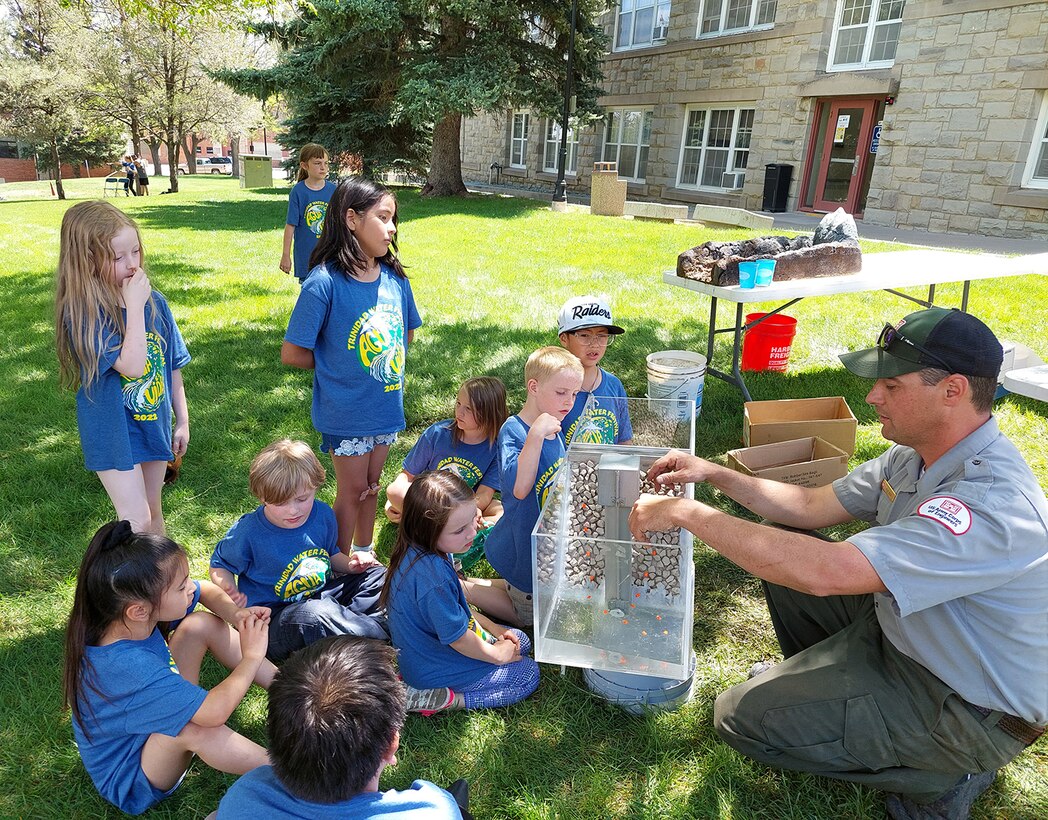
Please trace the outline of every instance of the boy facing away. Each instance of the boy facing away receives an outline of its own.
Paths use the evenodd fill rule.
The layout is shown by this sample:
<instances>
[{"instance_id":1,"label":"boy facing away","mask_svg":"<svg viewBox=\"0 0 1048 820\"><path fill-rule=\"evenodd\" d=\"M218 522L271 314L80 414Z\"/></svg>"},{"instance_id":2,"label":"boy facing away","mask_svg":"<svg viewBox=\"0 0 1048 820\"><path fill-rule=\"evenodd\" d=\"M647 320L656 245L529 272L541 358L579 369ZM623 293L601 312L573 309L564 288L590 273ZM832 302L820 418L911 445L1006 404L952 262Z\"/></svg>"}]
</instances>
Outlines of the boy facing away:
<instances>
[{"instance_id":1,"label":"boy facing away","mask_svg":"<svg viewBox=\"0 0 1048 820\"><path fill-rule=\"evenodd\" d=\"M338 545L338 528L332 508L316 498L316 491L325 481L326 473L307 443L285 439L270 443L251 463L248 486L262 505L241 517L214 549L210 564L210 578L240 606L268 606L272 610L268 658L279 662L293 652L325 636L341 634L388 640L388 631L377 600L387 571L370 552L342 552Z\"/></svg>"},{"instance_id":2,"label":"boy facing away","mask_svg":"<svg viewBox=\"0 0 1048 820\"><path fill-rule=\"evenodd\" d=\"M415 780L407 790L378 791L379 776L387 765L394 765L405 715L405 693L394 668L394 650L385 644L347 636L337 636L320 641L295 654L279 669L269 690L268 729L270 765L259 767L235 782L218 805L217 820L256 820L267 817L300 818L307 820L351 817L365 819L396 817L402 820L457 820L463 816L452 794L427 781Z\"/></svg>"},{"instance_id":3,"label":"boy facing away","mask_svg":"<svg viewBox=\"0 0 1048 820\"><path fill-rule=\"evenodd\" d=\"M532 595L533 590L531 533L553 480L563 461L566 449L562 429L563 421L572 409L582 384L583 366L575 355L565 349L549 346L535 351L528 359L524 370L527 398L521 411L507 420L499 432L498 449L504 514L489 534L485 543L485 556L503 580L472 579L465 582L467 600L494 618L518 626L530 627L533 622Z\"/></svg>"},{"instance_id":4,"label":"boy facing away","mask_svg":"<svg viewBox=\"0 0 1048 820\"><path fill-rule=\"evenodd\" d=\"M618 377L598 366L609 346L624 329L614 324L610 307L605 301L593 296L587 295L569 299L561 308L558 318L559 343L580 360L584 369L582 386L572 409L562 424L566 444L576 441L584 443L631 445L633 436L624 387ZM582 413L592 395L595 403L588 413Z\"/></svg>"}]
</instances>

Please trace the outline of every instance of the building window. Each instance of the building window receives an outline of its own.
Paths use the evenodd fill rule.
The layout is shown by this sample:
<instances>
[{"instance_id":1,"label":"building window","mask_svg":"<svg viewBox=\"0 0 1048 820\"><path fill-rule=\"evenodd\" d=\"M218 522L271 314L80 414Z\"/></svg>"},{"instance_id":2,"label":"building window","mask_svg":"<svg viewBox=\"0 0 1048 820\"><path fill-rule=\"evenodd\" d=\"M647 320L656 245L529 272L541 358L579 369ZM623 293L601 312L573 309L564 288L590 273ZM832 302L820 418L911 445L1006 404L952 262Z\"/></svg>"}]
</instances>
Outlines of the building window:
<instances>
[{"instance_id":1,"label":"building window","mask_svg":"<svg viewBox=\"0 0 1048 820\"><path fill-rule=\"evenodd\" d=\"M510 152L510 167L519 168L526 168L527 148L529 125L529 113L521 111L513 112Z\"/></svg>"},{"instance_id":2,"label":"building window","mask_svg":"<svg viewBox=\"0 0 1048 820\"><path fill-rule=\"evenodd\" d=\"M615 44L616 50L620 50L644 47L664 42L667 37L670 12L670 0L621 0L617 16Z\"/></svg>"},{"instance_id":3,"label":"building window","mask_svg":"<svg viewBox=\"0 0 1048 820\"><path fill-rule=\"evenodd\" d=\"M543 171L555 173L558 171L558 158L562 129L560 123L551 119L546 122ZM578 144L577 124L569 121L569 127L567 137L567 152L565 168L565 173L569 175L577 175Z\"/></svg>"},{"instance_id":4,"label":"building window","mask_svg":"<svg viewBox=\"0 0 1048 820\"><path fill-rule=\"evenodd\" d=\"M746 170L752 133L755 109L693 109L688 111L685 124L677 186L686 187L731 190L741 187L741 176L736 173Z\"/></svg>"},{"instance_id":5,"label":"building window","mask_svg":"<svg viewBox=\"0 0 1048 820\"><path fill-rule=\"evenodd\" d=\"M838 0L828 68L832 71L889 67L894 63L899 37L905 0Z\"/></svg>"},{"instance_id":6,"label":"building window","mask_svg":"<svg viewBox=\"0 0 1048 820\"><path fill-rule=\"evenodd\" d=\"M618 166L618 176L637 182L643 182L646 176L646 166L648 157L652 115L652 111L627 110L611 111L606 120L605 137L602 162L616 162Z\"/></svg>"},{"instance_id":7,"label":"building window","mask_svg":"<svg viewBox=\"0 0 1048 820\"><path fill-rule=\"evenodd\" d=\"M17 140L9 139L0 139L0 159L20 159Z\"/></svg>"},{"instance_id":8,"label":"building window","mask_svg":"<svg viewBox=\"0 0 1048 820\"><path fill-rule=\"evenodd\" d=\"M774 22L777 4L775 0L704 0L699 19L699 36L715 36L764 27L771 27Z\"/></svg>"},{"instance_id":9,"label":"building window","mask_svg":"<svg viewBox=\"0 0 1048 820\"><path fill-rule=\"evenodd\" d=\"M1022 187L1042 189L1048 189L1048 91L1045 92L1024 176Z\"/></svg>"}]
</instances>

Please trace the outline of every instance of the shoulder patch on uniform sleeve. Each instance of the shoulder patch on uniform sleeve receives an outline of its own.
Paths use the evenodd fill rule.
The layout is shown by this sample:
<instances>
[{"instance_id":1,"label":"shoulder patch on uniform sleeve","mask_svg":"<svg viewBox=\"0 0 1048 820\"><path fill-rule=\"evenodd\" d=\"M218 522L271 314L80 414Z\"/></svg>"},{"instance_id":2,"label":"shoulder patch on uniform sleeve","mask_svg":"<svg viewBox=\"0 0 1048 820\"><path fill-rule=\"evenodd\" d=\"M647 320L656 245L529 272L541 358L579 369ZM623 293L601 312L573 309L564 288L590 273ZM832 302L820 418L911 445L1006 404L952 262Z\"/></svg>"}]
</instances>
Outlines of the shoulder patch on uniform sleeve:
<instances>
[{"instance_id":1,"label":"shoulder patch on uniform sleeve","mask_svg":"<svg viewBox=\"0 0 1048 820\"><path fill-rule=\"evenodd\" d=\"M917 509L917 515L939 522L956 535L962 535L970 529L972 522L972 514L970 509L962 502L955 498L947 496L937 496L924 501Z\"/></svg>"}]
</instances>

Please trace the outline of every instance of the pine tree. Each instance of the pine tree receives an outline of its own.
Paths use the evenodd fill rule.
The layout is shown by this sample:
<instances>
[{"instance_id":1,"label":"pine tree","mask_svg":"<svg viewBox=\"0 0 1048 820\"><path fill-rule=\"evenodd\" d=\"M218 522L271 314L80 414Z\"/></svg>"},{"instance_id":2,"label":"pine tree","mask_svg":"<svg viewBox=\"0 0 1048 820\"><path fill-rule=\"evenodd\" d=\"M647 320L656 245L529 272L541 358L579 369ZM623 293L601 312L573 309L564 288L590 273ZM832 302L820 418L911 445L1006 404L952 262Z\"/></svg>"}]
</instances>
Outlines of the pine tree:
<instances>
[{"instance_id":1,"label":"pine tree","mask_svg":"<svg viewBox=\"0 0 1048 820\"><path fill-rule=\"evenodd\" d=\"M360 155L366 174L392 169L429 173L424 192L442 196L463 193L459 139L462 118L521 106L559 119L563 99L571 3L566 0L443 0L317 0L299 5L299 16L287 24L258 26L256 30L280 42L286 50L272 69L224 72L220 76L240 91L264 98L280 93L291 111L282 139L290 147L318 141L332 152ZM607 41L595 18L606 5L602 0L579 0L574 62L576 117L582 120L595 112L600 66Z\"/></svg>"}]
</instances>

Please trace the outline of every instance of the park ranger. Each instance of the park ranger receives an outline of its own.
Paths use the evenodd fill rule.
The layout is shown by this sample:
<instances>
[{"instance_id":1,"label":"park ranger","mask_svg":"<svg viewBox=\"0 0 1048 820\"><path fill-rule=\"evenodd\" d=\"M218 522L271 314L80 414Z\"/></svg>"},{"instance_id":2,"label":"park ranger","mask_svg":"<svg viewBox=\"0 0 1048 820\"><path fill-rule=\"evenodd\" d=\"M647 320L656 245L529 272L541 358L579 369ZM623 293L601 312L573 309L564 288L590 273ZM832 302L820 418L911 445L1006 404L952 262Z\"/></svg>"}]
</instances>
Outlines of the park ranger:
<instances>
[{"instance_id":1,"label":"park ranger","mask_svg":"<svg viewBox=\"0 0 1048 820\"><path fill-rule=\"evenodd\" d=\"M687 454L671 453L654 463L648 475L662 483L706 481L758 515L792 530L745 521L691 499L642 496L629 519L635 537L679 525L762 580L771 618L785 661L751 670L751 678L718 696L713 720L720 737L737 750L768 765L857 782L888 792L886 806L890 818L967 818L974 799L991 784L997 771L1043 733L1048 716L1048 503L1034 475L1013 444L999 430L990 410L1004 353L988 326L965 312L935 308L912 313L896 325L886 324L875 347L840 355L847 369L875 382L867 397L894 447L826 487L804 488L747 476ZM809 530L861 519L874 525L842 542L828 541Z\"/></svg>"}]
</instances>

